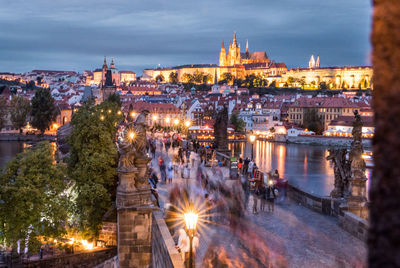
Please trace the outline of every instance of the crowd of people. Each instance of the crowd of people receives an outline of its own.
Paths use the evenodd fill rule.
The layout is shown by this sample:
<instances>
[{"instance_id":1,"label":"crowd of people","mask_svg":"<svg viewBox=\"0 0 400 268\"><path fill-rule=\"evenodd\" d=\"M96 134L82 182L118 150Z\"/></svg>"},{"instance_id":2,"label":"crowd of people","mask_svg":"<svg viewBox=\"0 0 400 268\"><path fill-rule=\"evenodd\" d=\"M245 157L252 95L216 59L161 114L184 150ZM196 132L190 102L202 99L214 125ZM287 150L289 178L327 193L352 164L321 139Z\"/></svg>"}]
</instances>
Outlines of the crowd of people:
<instances>
[{"instance_id":1,"label":"crowd of people","mask_svg":"<svg viewBox=\"0 0 400 268\"><path fill-rule=\"evenodd\" d=\"M276 198L283 200L286 194L287 181L280 177L278 170L265 173L260 171L254 160L247 158L239 158L238 165L239 180L234 184L227 187L221 162L216 161L216 150L210 146L201 145L196 141L189 143L177 137L149 138L148 145L149 153L155 160L151 170L149 180L153 193L158 201L157 185L159 182L157 174L160 174L160 183L170 184L168 203L165 207L165 216L167 225L176 238L176 246L184 261L188 261L188 236L184 228L179 227L177 214L181 213L186 204L191 200L200 200L201 222L205 224L216 224L227 226L233 231L244 228L243 221L246 217L250 196L253 200L252 213L257 214L264 211L273 212ZM172 184L175 178L189 179L190 177L196 179L190 183ZM199 233L194 238L194 255L198 245ZM172 153L170 153L170 147L173 147ZM155 170L158 165L159 173Z\"/></svg>"}]
</instances>

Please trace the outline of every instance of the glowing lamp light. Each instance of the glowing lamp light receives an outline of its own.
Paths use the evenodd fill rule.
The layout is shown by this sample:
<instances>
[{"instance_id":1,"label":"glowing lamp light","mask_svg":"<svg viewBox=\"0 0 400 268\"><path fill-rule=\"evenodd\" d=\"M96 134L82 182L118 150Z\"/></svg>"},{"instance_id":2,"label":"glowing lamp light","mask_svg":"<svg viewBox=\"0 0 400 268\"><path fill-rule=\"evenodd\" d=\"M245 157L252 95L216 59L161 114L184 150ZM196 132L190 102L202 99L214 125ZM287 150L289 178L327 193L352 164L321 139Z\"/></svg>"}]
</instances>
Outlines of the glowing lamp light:
<instances>
[{"instance_id":1,"label":"glowing lamp light","mask_svg":"<svg viewBox=\"0 0 400 268\"><path fill-rule=\"evenodd\" d=\"M69 242L68 243L68 244L73 245L74 243L74 238L71 238Z\"/></svg>"},{"instance_id":2,"label":"glowing lamp light","mask_svg":"<svg viewBox=\"0 0 400 268\"><path fill-rule=\"evenodd\" d=\"M158 117L157 115L153 115L152 119L155 121L159 118Z\"/></svg>"},{"instance_id":3,"label":"glowing lamp light","mask_svg":"<svg viewBox=\"0 0 400 268\"><path fill-rule=\"evenodd\" d=\"M104 116L102 114L100 117L101 122L102 121L104 120Z\"/></svg>"},{"instance_id":4,"label":"glowing lamp light","mask_svg":"<svg viewBox=\"0 0 400 268\"><path fill-rule=\"evenodd\" d=\"M271 180L269 180L268 183L271 187L272 186L274 182Z\"/></svg>"},{"instance_id":5,"label":"glowing lamp light","mask_svg":"<svg viewBox=\"0 0 400 268\"><path fill-rule=\"evenodd\" d=\"M112 112L110 108L108 111L109 114Z\"/></svg>"},{"instance_id":6,"label":"glowing lamp light","mask_svg":"<svg viewBox=\"0 0 400 268\"><path fill-rule=\"evenodd\" d=\"M81 240L81 242L83 246L86 250L92 250L94 247L93 242L90 243L86 240Z\"/></svg>"},{"instance_id":7,"label":"glowing lamp light","mask_svg":"<svg viewBox=\"0 0 400 268\"><path fill-rule=\"evenodd\" d=\"M58 128L58 124L56 123L54 123L53 126L54 129L57 129Z\"/></svg>"},{"instance_id":8,"label":"glowing lamp light","mask_svg":"<svg viewBox=\"0 0 400 268\"><path fill-rule=\"evenodd\" d=\"M253 143L255 141L256 137L255 135L250 135L249 138L250 142Z\"/></svg>"},{"instance_id":9,"label":"glowing lamp light","mask_svg":"<svg viewBox=\"0 0 400 268\"><path fill-rule=\"evenodd\" d=\"M121 115L122 113L123 112L119 111L118 110L117 115Z\"/></svg>"},{"instance_id":10,"label":"glowing lamp light","mask_svg":"<svg viewBox=\"0 0 400 268\"><path fill-rule=\"evenodd\" d=\"M131 112L130 116L131 114L131 117L135 117L136 113L135 115L135 112Z\"/></svg>"},{"instance_id":11,"label":"glowing lamp light","mask_svg":"<svg viewBox=\"0 0 400 268\"><path fill-rule=\"evenodd\" d=\"M184 218L187 230L195 230L197 225L198 216L199 215L193 212L189 212L184 214Z\"/></svg>"},{"instance_id":12,"label":"glowing lamp light","mask_svg":"<svg viewBox=\"0 0 400 268\"><path fill-rule=\"evenodd\" d=\"M185 126L188 127L192 124L191 123L188 119L186 122L185 120Z\"/></svg>"},{"instance_id":13,"label":"glowing lamp light","mask_svg":"<svg viewBox=\"0 0 400 268\"><path fill-rule=\"evenodd\" d=\"M170 123L170 120L172 120L168 117L165 119L166 123Z\"/></svg>"},{"instance_id":14,"label":"glowing lamp light","mask_svg":"<svg viewBox=\"0 0 400 268\"><path fill-rule=\"evenodd\" d=\"M132 141L134 139L135 135L135 133L134 132L130 132L129 135L129 137Z\"/></svg>"},{"instance_id":15,"label":"glowing lamp light","mask_svg":"<svg viewBox=\"0 0 400 268\"><path fill-rule=\"evenodd\" d=\"M175 119L174 122L175 125L178 125L179 124L179 120L177 119Z\"/></svg>"}]
</instances>

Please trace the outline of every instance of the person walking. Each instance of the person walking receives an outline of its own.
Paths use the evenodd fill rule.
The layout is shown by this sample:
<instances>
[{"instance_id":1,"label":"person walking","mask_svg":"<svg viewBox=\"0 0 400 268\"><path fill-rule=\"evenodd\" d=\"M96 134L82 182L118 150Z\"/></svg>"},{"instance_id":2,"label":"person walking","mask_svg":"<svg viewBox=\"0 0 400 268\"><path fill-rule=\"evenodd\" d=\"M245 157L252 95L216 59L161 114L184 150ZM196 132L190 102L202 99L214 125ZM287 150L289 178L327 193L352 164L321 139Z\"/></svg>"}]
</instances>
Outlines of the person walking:
<instances>
[{"instance_id":1,"label":"person walking","mask_svg":"<svg viewBox=\"0 0 400 268\"><path fill-rule=\"evenodd\" d=\"M248 166L250 161L248 157L246 157L245 161L244 159L242 174L245 175L246 175L248 170Z\"/></svg>"},{"instance_id":2,"label":"person walking","mask_svg":"<svg viewBox=\"0 0 400 268\"><path fill-rule=\"evenodd\" d=\"M251 160L248 165L247 173L249 174L251 179L252 179L254 178L253 173L254 164L253 160Z\"/></svg>"},{"instance_id":3,"label":"person walking","mask_svg":"<svg viewBox=\"0 0 400 268\"><path fill-rule=\"evenodd\" d=\"M161 157L161 161L159 161L159 166L161 175L161 179L164 184L166 180L166 166L164 161Z\"/></svg>"},{"instance_id":4,"label":"person walking","mask_svg":"<svg viewBox=\"0 0 400 268\"><path fill-rule=\"evenodd\" d=\"M266 195L268 207L268 212L274 212L274 204L276 196L275 189L277 188L275 188L272 180L271 180L267 183L269 184L266 190Z\"/></svg>"},{"instance_id":5,"label":"person walking","mask_svg":"<svg viewBox=\"0 0 400 268\"><path fill-rule=\"evenodd\" d=\"M167 183L172 183L172 181L174 170L173 165L171 160L168 165L167 172L168 172L167 175Z\"/></svg>"}]
</instances>

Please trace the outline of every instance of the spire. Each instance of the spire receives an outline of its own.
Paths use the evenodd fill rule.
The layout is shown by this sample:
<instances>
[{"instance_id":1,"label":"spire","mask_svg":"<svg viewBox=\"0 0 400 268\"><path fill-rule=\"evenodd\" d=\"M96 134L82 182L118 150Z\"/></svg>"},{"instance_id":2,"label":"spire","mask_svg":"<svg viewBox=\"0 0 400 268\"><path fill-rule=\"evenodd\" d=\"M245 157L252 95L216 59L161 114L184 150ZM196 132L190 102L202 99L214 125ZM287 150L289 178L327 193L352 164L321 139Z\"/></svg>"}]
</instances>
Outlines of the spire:
<instances>
[{"instance_id":1,"label":"spire","mask_svg":"<svg viewBox=\"0 0 400 268\"><path fill-rule=\"evenodd\" d=\"M233 45L236 47L237 47L237 43L236 34L236 30L234 33Z\"/></svg>"},{"instance_id":2,"label":"spire","mask_svg":"<svg viewBox=\"0 0 400 268\"><path fill-rule=\"evenodd\" d=\"M107 64L106 61L106 56L104 56L104 64L106 65Z\"/></svg>"},{"instance_id":3,"label":"spire","mask_svg":"<svg viewBox=\"0 0 400 268\"><path fill-rule=\"evenodd\" d=\"M312 55L309 61L309 68L315 68L315 64L317 64L315 62L314 55Z\"/></svg>"},{"instance_id":4,"label":"spire","mask_svg":"<svg viewBox=\"0 0 400 268\"><path fill-rule=\"evenodd\" d=\"M224 45L224 41L222 41L222 45L221 49L225 49Z\"/></svg>"},{"instance_id":5,"label":"spire","mask_svg":"<svg viewBox=\"0 0 400 268\"><path fill-rule=\"evenodd\" d=\"M249 53L248 38L246 41L246 53Z\"/></svg>"},{"instance_id":6,"label":"spire","mask_svg":"<svg viewBox=\"0 0 400 268\"><path fill-rule=\"evenodd\" d=\"M113 57L110 65L110 68L115 68L114 62Z\"/></svg>"},{"instance_id":7,"label":"spire","mask_svg":"<svg viewBox=\"0 0 400 268\"><path fill-rule=\"evenodd\" d=\"M318 55L315 66L317 68L321 67L320 66L320 59Z\"/></svg>"}]
</instances>

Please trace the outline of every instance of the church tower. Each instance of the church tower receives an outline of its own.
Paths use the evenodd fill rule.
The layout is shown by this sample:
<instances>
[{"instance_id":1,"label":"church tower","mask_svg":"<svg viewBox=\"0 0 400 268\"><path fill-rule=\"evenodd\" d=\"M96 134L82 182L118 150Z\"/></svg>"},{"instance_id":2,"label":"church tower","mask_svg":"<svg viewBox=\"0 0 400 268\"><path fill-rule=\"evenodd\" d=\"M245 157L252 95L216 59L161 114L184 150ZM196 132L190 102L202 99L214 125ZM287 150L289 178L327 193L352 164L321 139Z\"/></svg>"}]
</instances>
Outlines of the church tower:
<instances>
[{"instance_id":1,"label":"church tower","mask_svg":"<svg viewBox=\"0 0 400 268\"><path fill-rule=\"evenodd\" d=\"M226 55L226 51L224 45L224 41L222 41L222 45L220 53L219 64L219 66L226 66L226 60L227 56Z\"/></svg>"},{"instance_id":2,"label":"church tower","mask_svg":"<svg viewBox=\"0 0 400 268\"><path fill-rule=\"evenodd\" d=\"M315 67L318 68L320 67L320 60L319 55L317 58Z\"/></svg>"},{"instance_id":3,"label":"church tower","mask_svg":"<svg viewBox=\"0 0 400 268\"><path fill-rule=\"evenodd\" d=\"M102 68L102 85L104 85L106 80L106 74L108 70L108 68L106 60L106 55L104 58L104 62Z\"/></svg>"},{"instance_id":4,"label":"church tower","mask_svg":"<svg viewBox=\"0 0 400 268\"><path fill-rule=\"evenodd\" d=\"M115 66L113 58L112 59L110 66L110 69L115 69Z\"/></svg>"},{"instance_id":5,"label":"church tower","mask_svg":"<svg viewBox=\"0 0 400 268\"><path fill-rule=\"evenodd\" d=\"M309 68L315 68L316 64L314 57L314 55L312 55L309 61Z\"/></svg>"}]
</instances>

